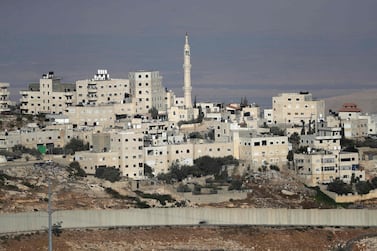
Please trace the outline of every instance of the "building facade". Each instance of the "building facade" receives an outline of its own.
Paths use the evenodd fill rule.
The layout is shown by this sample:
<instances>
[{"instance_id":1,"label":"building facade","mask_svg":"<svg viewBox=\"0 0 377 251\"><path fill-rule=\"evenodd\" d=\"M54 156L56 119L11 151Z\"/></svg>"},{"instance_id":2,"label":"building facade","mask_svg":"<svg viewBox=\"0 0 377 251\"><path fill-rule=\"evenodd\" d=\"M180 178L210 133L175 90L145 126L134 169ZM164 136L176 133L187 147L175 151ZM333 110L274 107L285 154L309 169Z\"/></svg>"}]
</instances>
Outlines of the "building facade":
<instances>
[{"instance_id":1,"label":"building facade","mask_svg":"<svg viewBox=\"0 0 377 251\"><path fill-rule=\"evenodd\" d=\"M150 109L155 108L160 112L166 112L166 93L165 89L162 85L162 78L158 71L139 71L135 72L129 72L129 80L131 89L131 93L132 101L135 106L135 113L144 115L149 113Z\"/></svg>"},{"instance_id":2,"label":"building facade","mask_svg":"<svg viewBox=\"0 0 377 251\"><path fill-rule=\"evenodd\" d=\"M283 93L279 95L272 98L273 124L292 124L301 125L302 121L309 123L309 121L319 121L323 119L325 115L325 104L324 100L314 100L311 93L306 92L302 92L298 93Z\"/></svg>"},{"instance_id":3,"label":"building facade","mask_svg":"<svg viewBox=\"0 0 377 251\"><path fill-rule=\"evenodd\" d=\"M0 114L5 112L9 112L10 110L9 108L10 102L9 98L10 94L8 89L9 87L9 83L1 83L0 81Z\"/></svg>"},{"instance_id":4,"label":"building facade","mask_svg":"<svg viewBox=\"0 0 377 251\"><path fill-rule=\"evenodd\" d=\"M111 79L109 74L107 70L103 69L99 69L92 79L82 80L76 81L76 96L77 94L76 103L78 105L97 105L106 104L123 103L130 102L130 85L128 79Z\"/></svg>"},{"instance_id":5,"label":"building facade","mask_svg":"<svg viewBox=\"0 0 377 251\"><path fill-rule=\"evenodd\" d=\"M20 109L23 114L29 114L33 115L42 114L61 114L65 111L67 107L74 105L76 102L76 88L75 84L65 83L61 83L61 79L55 76L54 77L54 72L50 72L47 74L43 74L39 82L35 84L30 84L27 91L20 91L21 97L20 103L21 103Z\"/></svg>"},{"instance_id":6,"label":"building facade","mask_svg":"<svg viewBox=\"0 0 377 251\"><path fill-rule=\"evenodd\" d=\"M358 179L364 182L365 178L365 171L360 169L359 164L358 153L344 152L340 152L338 155L330 152L320 151L322 152L313 152L302 154L295 154L294 157L295 169L298 175L303 179L306 184L313 186L320 184L326 184L338 179L342 180L347 183L351 183L351 179Z\"/></svg>"}]
</instances>

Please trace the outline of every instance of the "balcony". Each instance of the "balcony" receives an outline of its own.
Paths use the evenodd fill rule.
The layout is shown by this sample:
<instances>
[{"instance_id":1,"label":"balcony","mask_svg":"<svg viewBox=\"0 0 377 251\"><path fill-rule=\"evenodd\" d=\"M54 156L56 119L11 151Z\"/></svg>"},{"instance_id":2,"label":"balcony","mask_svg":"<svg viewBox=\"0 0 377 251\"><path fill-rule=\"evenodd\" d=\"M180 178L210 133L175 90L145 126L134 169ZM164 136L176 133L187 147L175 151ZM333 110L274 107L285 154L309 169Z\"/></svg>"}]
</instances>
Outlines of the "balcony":
<instances>
[{"instance_id":1,"label":"balcony","mask_svg":"<svg viewBox=\"0 0 377 251\"><path fill-rule=\"evenodd\" d=\"M87 97L89 101L93 101L97 100L97 95L91 94L92 95L88 94Z\"/></svg>"}]
</instances>

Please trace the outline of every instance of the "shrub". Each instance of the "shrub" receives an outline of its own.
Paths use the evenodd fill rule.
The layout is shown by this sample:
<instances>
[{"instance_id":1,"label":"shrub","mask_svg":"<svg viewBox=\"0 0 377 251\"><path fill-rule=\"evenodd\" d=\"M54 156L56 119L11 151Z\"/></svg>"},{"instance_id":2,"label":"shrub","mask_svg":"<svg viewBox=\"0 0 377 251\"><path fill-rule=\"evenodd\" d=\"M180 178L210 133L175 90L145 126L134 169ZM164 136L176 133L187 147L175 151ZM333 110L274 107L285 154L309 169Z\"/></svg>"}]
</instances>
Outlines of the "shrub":
<instances>
[{"instance_id":1,"label":"shrub","mask_svg":"<svg viewBox=\"0 0 377 251\"><path fill-rule=\"evenodd\" d=\"M97 168L95 173L95 177L108 180L111 182L119 181L121 178L119 169L117 169L114 167L100 167L98 168Z\"/></svg>"},{"instance_id":2,"label":"shrub","mask_svg":"<svg viewBox=\"0 0 377 251\"><path fill-rule=\"evenodd\" d=\"M203 157L196 159L193 166L186 166L188 165L180 166L177 164L173 164L170 168L169 172L164 174L160 174L156 177L160 180L163 180L170 184L174 180L180 181L190 176L196 177L200 177L208 175L213 175L219 178L227 175L224 171L224 166L229 165L237 165L239 164L238 160L233 158L232 156L228 156L221 158L214 158L207 156L203 156Z\"/></svg>"},{"instance_id":3,"label":"shrub","mask_svg":"<svg viewBox=\"0 0 377 251\"><path fill-rule=\"evenodd\" d=\"M82 139L81 141L80 139L72 138L65 146L64 148L65 152L69 154L73 154L77 151L82 151L89 150L89 143L85 144Z\"/></svg>"},{"instance_id":4,"label":"shrub","mask_svg":"<svg viewBox=\"0 0 377 251\"><path fill-rule=\"evenodd\" d=\"M135 191L136 194L143 198L152 199L158 200L159 201L161 205L166 205L166 202L174 202L175 200L170 195L164 194L158 194L156 193L152 194L144 193L140 191Z\"/></svg>"},{"instance_id":5,"label":"shrub","mask_svg":"<svg viewBox=\"0 0 377 251\"><path fill-rule=\"evenodd\" d=\"M242 188L243 183L242 180L237 179L233 179L230 186L229 186L228 190L241 190Z\"/></svg>"},{"instance_id":6,"label":"shrub","mask_svg":"<svg viewBox=\"0 0 377 251\"><path fill-rule=\"evenodd\" d=\"M105 187L105 192L112 196L112 197L116 199L120 199L134 201L138 198L135 197L122 195L117 191L109 187L107 187L106 189Z\"/></svg>"},{"instance_id":7,"label":"shrub","mask_svg":"<svg viewBox=\"0 0 377 251\"><path fill-rule=\"evenodd\" d=\"M69 173L69 177L85 177L87 176L85 172L80 166L80 164L76 161L74 161L70 163L68 169Z\"/></svg>"},{"instance_id":8,"label":"shrub","mask_svg":"<svg viewBox=\"0 0 377 251\"><path fill-rule=\"evenodd\" d=\"M374 190L375 189L377 188L377 177L373 177L371 180L371 184Z\"/></svg>"},{"instance_id":9,"label":"shrub","mask_svg":"<svg viewBox=\"0 0 377 251\"><path fill-rule=\"evenodd\" d=\"M338 179L336 179L336 180L328 184L327 190L334 192L338 194L345 194L352 193L352 189L351 185L347 184L342 181Z\"/></svg>"},{"instance_id":10,"label":"shrub","mask_svg":"<svg viewBox=\"0 0 377 251\"><path fill-rule=\"evenodd\" d=\"M271 165L270 168L271 170L280 171L280 168L279 167L275 165Z\"/></svg>"},{"instance_id":11,"label":"shrub","mask_svg":"<svg viewBox=\"0 0 377 251\"><path fill-rule=\"evenodd\" d=\"M355 187L358 194L368 194L370 190L374 189L373 188L370 182L369 184L369 181L360 181L355 184Z\"/></svg>"},{"instance_id":12,"label":"shrub","mask_svg":"<svg viewBox=\"0 0 377 251\"><path fill-rule=\"evenodd\" d=\"M189 185L185 185L181 184L177 187L176 191L179 192L191 192L191 189L187 186Z\"/></svg>"}]
</instances>

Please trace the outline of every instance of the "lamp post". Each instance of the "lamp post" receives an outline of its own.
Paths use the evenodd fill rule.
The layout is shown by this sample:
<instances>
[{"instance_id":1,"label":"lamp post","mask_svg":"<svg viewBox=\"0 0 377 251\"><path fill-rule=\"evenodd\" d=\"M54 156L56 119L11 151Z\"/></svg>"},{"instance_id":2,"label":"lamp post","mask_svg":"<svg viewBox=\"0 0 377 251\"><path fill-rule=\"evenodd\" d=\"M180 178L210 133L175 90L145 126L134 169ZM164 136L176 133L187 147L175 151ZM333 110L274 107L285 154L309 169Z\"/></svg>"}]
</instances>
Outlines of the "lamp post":
<instances>
[{"instance_id":1,"label":"lamp post","mask_svg":"<svg viewBox=\"0 0 377 251\"><path fill-rule=\"evenodd\" d=\"M48 250L51 251L52 251L52 216L51 199L51 189L50 172L48 175Z\"/></svg>"}]
</instances>

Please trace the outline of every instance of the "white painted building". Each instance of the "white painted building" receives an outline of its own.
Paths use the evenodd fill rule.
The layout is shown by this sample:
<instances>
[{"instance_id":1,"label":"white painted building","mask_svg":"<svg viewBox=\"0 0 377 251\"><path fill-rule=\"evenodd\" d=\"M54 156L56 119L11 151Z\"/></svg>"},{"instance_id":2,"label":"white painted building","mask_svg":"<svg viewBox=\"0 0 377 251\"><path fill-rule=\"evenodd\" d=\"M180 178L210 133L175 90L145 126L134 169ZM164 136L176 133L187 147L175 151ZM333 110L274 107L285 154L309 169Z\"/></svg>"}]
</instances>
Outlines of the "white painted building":
<instances>
[{"instance_id":1,"label":"white painted building","mask_svg":"<svg viewBox=\"0 0 377 251\"><path fill-rule=\"evenodd\" d=\"M5 112L9 112L10 110L9 108L10 102L9 98L10 94L8 89L9 87L9 83L1 83L0 81L0 114Z\"/></svg>"},{"instance_id":2,"label":"white painted building","mask_svg":"<svg viewBox=\"0 0 377 251\"><path fill-rule=\"evenodd\" d=\"M69 107L76 103L76 88L75 84L67 83L61 83L61 79L55 76L53 72L49 72L48 74L43 74L39 82L40 83L30 84L27 91L20 91L21 97L20 104L21 102L20 108L22 113L25 114L37 115L38 114L61 114Z\"/></svg>"},{"instance_id":3,"label":"white painted building","mask_svg":"<svg viewBox=\"0 0 377 251\"><path fill-rule=\"evenodd\" d=\"M329 183L337 179L342 180L347 183L350 183L352 178L357 178L363 182L365 179L365 171L360 169L359 164L358 153L348 152L333 153L326 151L322 151L318 152L314 152L299 154L295 154L294 157L295 168L297 175L303 179L305 183L311 186L315 186L319 184Z\"/></svg>"},{"instance_id":4,"label":"white painted building","mask_svg":"<svg viewBox=\"0 0 377 251\"><path fill-rule=\"evenodd\" d=\"M131 93L132 101L135 106L135 113L138 114L144 115L149 113L150 109L155 108L160 112L166 112L166 93L165 89L162 85L162 78L158 71L139 71L135 72L129 72L129 78L131 89Z\"/></svg>"},{"instance_id":5,"label":"white painted building","mask_svg":"<svg viewBox=\"0 0 377 251\"><path fill-rule=\"evenodd\" d=\"M273 124L294 124L301 125L301 120L305 121L308 125L309 120L312 121L319 121L323 119L325 115L325 104L324 100L317 100L313 99L312 94L307 92L302 92L298 93L282 93L277 96L272 97L273 120Z\"/></svg>"},{"instance_id":6,"label":"white painted building","mask_svg":"<svg viewBox=\"0 0 377 251\"><path fill-rule=\"evenodd\" d=\"M98 105L120 103L125 103L130 102L130 85L128 79L111 79L109 74L107 70L103 69L99 69L92 79L80 80L76 81L76 105Z\"/></svg>"}]
</instances>

